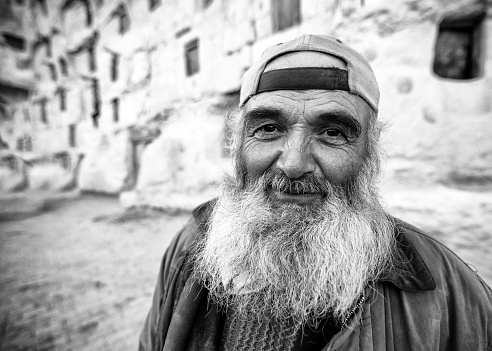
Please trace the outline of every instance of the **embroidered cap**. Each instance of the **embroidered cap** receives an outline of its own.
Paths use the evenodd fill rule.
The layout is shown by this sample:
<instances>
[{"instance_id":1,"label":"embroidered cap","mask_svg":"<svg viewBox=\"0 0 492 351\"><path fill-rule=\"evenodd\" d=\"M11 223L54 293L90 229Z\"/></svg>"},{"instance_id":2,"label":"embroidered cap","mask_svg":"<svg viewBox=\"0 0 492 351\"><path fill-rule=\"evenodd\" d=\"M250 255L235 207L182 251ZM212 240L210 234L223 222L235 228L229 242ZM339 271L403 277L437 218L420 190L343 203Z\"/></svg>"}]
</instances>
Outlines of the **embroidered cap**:
<instances>
[{"instance_id":1,"label":"embroidered cap","mask_svg":"<svg viewBox=\"0 0 492 351\"><path fill-rule=\"evenodd\" d=\"M343 44L340 40L330 36L312 35L304 35L290 41L269 47L262 55L258 61L254 63L244 75L241 89L239 106L241 107L253 96L264 92L276 90L301 90L312 89L343 90L360 97L368 103L375 112L378 108L379 98L379 90L374 73L366 59L359 53L347 45ZM334 67L313 67L302 65L305 67L287 67L280 69L265 71L269 63L286 54L306 51L323 53L342 60L346 66L346 70Z\"/></svg>"}]
</instances>

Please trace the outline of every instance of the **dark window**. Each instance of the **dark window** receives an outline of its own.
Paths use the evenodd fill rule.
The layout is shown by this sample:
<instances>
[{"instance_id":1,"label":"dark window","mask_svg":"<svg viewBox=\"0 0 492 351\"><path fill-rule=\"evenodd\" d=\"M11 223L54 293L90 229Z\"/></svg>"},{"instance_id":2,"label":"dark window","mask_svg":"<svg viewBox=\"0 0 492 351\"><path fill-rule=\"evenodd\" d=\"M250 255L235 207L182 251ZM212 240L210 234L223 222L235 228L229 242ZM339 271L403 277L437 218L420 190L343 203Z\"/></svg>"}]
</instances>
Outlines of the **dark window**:
<instances>
[{"instance_id":1,"label":"dark window","mask_svg":"<svg viewBox=\"0 0 492 351\"><path fill-rule=\"evenodd\" d=\"M93 79L92 82L93 105L93 107L92 114L91 114L94 127L98 129L98 121L100 113L99 106L100 108L99 91L99 83L97 79Z\"/></svg>"},{"instance_id":2,"label":"dark window","mask_svg":"<svg viewBox=\"0 0 492 351\"><path fill-rule=\"evenodd\" d=\"M46 0L37 0L37 1L41 8L44 15L47 15L48 13L48 9L47 5Z\"/></svg>"},{"instance_id":3,"label":"dark window","mask_svg":"<svg viewBox=\"0 0 492 351\"><path fill-rule=\"evenodd\" d=\"M301 22L300 9L300 0L271 0L271 10L273 30L275 32L283 30L290 27L298 24Z\"/></svg>"},{"instance_id":4,"label":"dark window","mask_svg":"<svg viewBox=\"0 0 492 351\"><path fill-rule=\"evenodd\" d=\"M61 152L56 155L57 159L59 160L62 167L64 169L70 170L71 168L71 159L70 155L66 152ZM71 128L70 128L72 125L69 125L69 139L69 143L71 143ZM73 136L75 137L75 127L73 132L74 132ZM75 147L77 145L70 145L71 147ZM75 139L73 139L73 140L75 144ZM75 126L75 125L72 126L76 127Z\"/></svg>"},{"instance_id":5,"label":"dark window","mask_svg":"<svg viewBox=\"0 0 492 351\"><path fill-rule=\"evenodd\" d=\"M16 149L19 151L23 151L23 145L24 147L23 139L24 138L20 137L16 139Z\"/></svg>"},{"instance_id":6,"label":"dark window","mask_svg":"<svg viewBox=\"0 0 492 351\"><path fill-rule=\"evenodd\" d=\"M115 8L111 14L111 18L118 18L119 26L119 34L123 34L127 32L130 26L130 18L128 14L128 12L124 4L122 3Z\"/></svg>"},{"instance_id":7,"label":"dark window","mask_svg":"<svg viewBox=\"0 0 492 351\"><path fill-rule=\"evenodd\" d=\"M25 151L32 151L33 147L32 146L32 140L31 136L27 135L25 135L23 139L23 147Z\"/></svg>"},{"instance_id":8,"label":"dark window","mask_svg":"<svg viewBox=\"0 0 492 351\"><path fill-rule=\"evenodd\" d=\"M480 77L482 69L482 32L483 30L482 25L485 15L484 11L479 10L466 13L466 10L456 14L451 14L443 19L440 24L435 49L435 54L433 67L435 74L443 78L458 79L468 79Z\"/></svg>"},{"instance_id":9,"label":"dark window","mask_svg":"<svg viewBox=\"0 0 492 351\"><path fill-rule=\"evenodd\" d=\"M72 147L76 147L76 126L75 124L71 124L67 127L69 127L69 146Z\"/></svg>"},{"instance_id":10,"label":"dark window","mask_svg":"<svg viewBox=\"0 0 492 351\"><path fill-rule=\"evenodd\" d=\"M90 9L89 2L86 0L84 1L83 1L85 6L86 16L86 25L89 26L92 24L92 14Z\"/></svg>"},{"instance_id":11,"label":"dark window","mask_svg":"<svg viewBox=\"0 0 492 351\"><path fill-rule=\"evenodd\" d=\"M199 11L207 9L213 2L213 0L196 0L196 9Z\"/></svg>"},{"instance_id":12,"label":"dark window","mask_svg":"<svg viewBox=\"0 0 492 351\"><path fill-rule=\"evenodd\" d=\"M57 78L57 73L55 65L52 63L48 63L48 65L50 72L51 79L54 81L56 81L58 77Z\"/></svg>"},{"instance_id":13,"label":"dark window","mask_svg":"<svg viewBox=\"0 0 492 351\"><path fill-rule=\"evenodd\" d=\"M66 60L63 58L59 58L59 60L60 70L63 76L67 76L68 74L68 69Z\"/></svg>"},{"instance_id":14,"label":"dark window","mask_svg":"<svg viewBox=\"0 0 492 351\"><path fill-rule=\"evenodd\" d=\"M12 170L13 171L18 171L18 162L16 157L14 156L8 156L6 161L8 162L8 168ZM19 144L16 145L19 146Z\"/></svg>"},{"instance_id":15,"label":"dark window","mask_svg":"<svg viewBox=\"0 0 492 351\"><path fill-rule=\"evenodd\" d=\"M46 53L47 57L51 57L52 55L52 42L50 37L46 36L41 38L42 43L46 46Z\"/></svg>"},{"instance_id":16,"label":"dark window","mask_svg":"<svg viewBox=\"0 0 492 351\"><path fill-rule=\"evenodd\" d=\"M115 123L119 121L119 100L118 98L114 98L111 102L113 111L113 120Z\"/></svg>"},{"instance_id":17,"label":"dark window","mask_svg":"<svg viewBox=\"0 0 492 351\"><path fill-rule=\"evenodd\" d=\"M160 4L160 0L149 0L149 10L152 11Z\"/></svg>"},{"instance_id":18,"label":"dark window","mask_svg":"<svg viewBox=\"0 0 492 351\"><path fill-rule=\"evenodd\" d=\"M185 45L185 50L186 72L186 76L190 76L198 72L200 68L199 63L199 43L198 39L195 39Z\"/></svg>"},{"instance_id":19,"label":"dark window","mask_svg":"<svg viewBox=\"0 0 492 351\"><path fill-rule=\"evenodd\" d=\"M115 81L118 79L119 59L119 55L113 53L111 57L111 81Z\"/></svg>"},{"instance_id":20,"label":"dark window","mask_svg":"<svg viewBox=\"0 0 492 351\"><path fill-rule=\"evenodd\" d=\"M89 59L89 68L91 72L97 71L96 70L96 63L95 54L95 50L94 46L90 46L88 49Z\"/></svg>"},{"instance_id":21,"label":"dark window","mask_svg":"<svg viewBox=\"0 0 492 351\"><path fill-rule=\"evenodd\" d=\"M0 149L9 149L9 145L2 139L1 134L0 136Z\"/></svg>"},{"instance_id":22,"label":"dark window","mask_svg":"<svg viewBox=\"0 0 492 351\"><path fill-rule=\"evenodd\" d=\"M61 111L66 111L66 97L67 93L66 89L60 88L58 91L59 96L60 108Z\"/></svg>"},{"instance_id":23,"label":"dark window","mask_svg":"<svg viewBox=\"0 0 492 351\"><path fill-rule=\"evenodd\" d=\"M3 36L7 44L12 48L19 51L24 51L26 47L25 41L24 38L8 33L3 33Z\"/></svg>"},{"instance_id":24,"label":"dark window","mask_svg":"<svg viewBox=\"0 0 492 351\"><path fill-rule=\"evenodd\" d=\"M185 27L181 29L176 32L175 35L176 38L179 38L188 33L192 30L191 29L190 27Z\"/></svg>"},{"instance_id":25,"label":"dark window","mask_svg":"<svg viewBox=\"0 0 492 351\"><path fill-rule=\"evenodd\" d=\"M45 98L38 101L38 103L40 108L39 113L40 111L40 118L42 122L42 123L46 124L48 123L47 116L47 111L46 109L47 99Z\"/></svg>"},{"instance_id":26,"label":"dark window","mask_svg":"<svg viewBox=\"0 0 492 351\"><path fill-rule=\"evenodd\" d=\"M119 33L122 34L123 34L128 31L130 24L130 19L126 11L122 13L119 18Z\"/></svg>"}]
</instances>

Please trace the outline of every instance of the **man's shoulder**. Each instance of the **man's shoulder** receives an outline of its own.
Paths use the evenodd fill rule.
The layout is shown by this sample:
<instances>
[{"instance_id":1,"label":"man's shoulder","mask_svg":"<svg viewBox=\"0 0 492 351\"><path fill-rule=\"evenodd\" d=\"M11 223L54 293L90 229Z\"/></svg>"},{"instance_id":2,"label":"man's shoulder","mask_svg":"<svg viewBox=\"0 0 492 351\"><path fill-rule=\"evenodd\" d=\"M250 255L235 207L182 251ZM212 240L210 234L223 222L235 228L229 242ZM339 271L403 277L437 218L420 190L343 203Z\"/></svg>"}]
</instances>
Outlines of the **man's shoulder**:
<instances>
[{"instance_id":1,"label":"man's shoulder","mask_svg":"<svg viewBox=\"0 0 492 351\"><path fill-rule=\"evenodd\" d=\"M430 273L437 286L438 289L453 290L460 290L465 293L478 294L487 298L492 304L492 290L487 285L469 265L462 260L459 256L446 246L417 227L399 219L395 219L397 233L404 239L400 242L412 244L414 250L414 254L419 256L425 267Z\"/></svg>"},{"instance_id":2,"label":"man's shoulder","mask_svg":"<svg viewBox=\"0 0 492 351\"><path fill-rule=\"evenodd\" d=\"M403 236L408 242L412 244L416 251L429 267L436 266L437 263L446 262L449 264L445 267L440 266L442 265L437 265L437 269L453 268L474 273L470 267L455 253L445 245L438 240L419 228L400 219L395 218L396 228L397 234Z\"/></svg>"}]
</instances>

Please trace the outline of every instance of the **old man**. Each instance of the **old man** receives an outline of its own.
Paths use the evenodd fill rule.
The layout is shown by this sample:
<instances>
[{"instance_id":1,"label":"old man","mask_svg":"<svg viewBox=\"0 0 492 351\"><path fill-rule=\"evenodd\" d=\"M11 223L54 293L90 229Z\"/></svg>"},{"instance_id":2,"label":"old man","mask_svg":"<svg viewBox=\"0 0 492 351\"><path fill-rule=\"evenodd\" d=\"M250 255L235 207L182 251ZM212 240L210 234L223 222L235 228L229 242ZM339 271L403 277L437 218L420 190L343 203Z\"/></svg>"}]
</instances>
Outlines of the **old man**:
<instances>
[{"instance_id":1,"label":"old man","mask_svg":"<svg viewBox=\"0 0 492 351\"><path fill-rule=\"evenodd\" d=\"M192 218L170 245L164 256L151 308L140 337L140 350L482 350L492 351L492 291L474 272L448 249L416 228L387 214L379 203L377 184L380 166L378 111L379 90L371 67L361 55L337 39L326 36L306 35L269 48L243 77L238 115L231 121L233 131L232 152L236 174L223 182L219 198L197 207Z\"/></svg>"}]
</instances>

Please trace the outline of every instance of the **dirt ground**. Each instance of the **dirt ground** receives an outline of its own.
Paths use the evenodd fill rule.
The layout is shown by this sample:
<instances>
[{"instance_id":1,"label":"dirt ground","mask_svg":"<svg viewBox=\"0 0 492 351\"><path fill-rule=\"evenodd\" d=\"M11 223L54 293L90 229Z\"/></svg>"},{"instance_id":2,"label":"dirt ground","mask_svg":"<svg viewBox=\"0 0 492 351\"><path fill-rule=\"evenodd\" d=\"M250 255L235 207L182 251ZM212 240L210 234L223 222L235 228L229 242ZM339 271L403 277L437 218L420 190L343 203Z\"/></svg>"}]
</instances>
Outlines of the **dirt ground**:
<instances>
[{"instance_id":1,"label":"dirt ground","mask_svg":"<svg viewBox=\"0 0 492 351\"><path fill-rule=\"evenodd\" d=\"M170 215L150 210L135 211L124 214L116 198L86 195L80 198L63 202L36 216L19 220L0 222L0 350L28 350L32 351L71 350L83 351L96 350L136 350L139 331L149 307L161 257L167 245L186 220L187 214ZM462 191L439 187L431 189L386 189L384 198L390 212L424 229L454 250L468 263L475 267L488 284L492 284L492 193Z\"/></svg>"},{"instance_id":2,"label":"dirt ground","mask_svg":"<svg viewBox=\"0 0 492 351\"><path fill-rule=\"evenodd\" d=\"M85 196L79 199L62 203L58 206L37 216L21 220L0 223L0 319L0 350L19 350L42 351L55 350L112 350L137 350L137 339L142 324L150 305L161 257L169 242L186 220L186 215L168 216L159 212L147 211L122 216L114 216L122 211L117 199L97 196Z\"/></svg>"}]
</instances>

